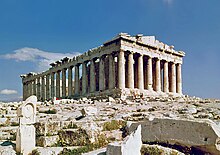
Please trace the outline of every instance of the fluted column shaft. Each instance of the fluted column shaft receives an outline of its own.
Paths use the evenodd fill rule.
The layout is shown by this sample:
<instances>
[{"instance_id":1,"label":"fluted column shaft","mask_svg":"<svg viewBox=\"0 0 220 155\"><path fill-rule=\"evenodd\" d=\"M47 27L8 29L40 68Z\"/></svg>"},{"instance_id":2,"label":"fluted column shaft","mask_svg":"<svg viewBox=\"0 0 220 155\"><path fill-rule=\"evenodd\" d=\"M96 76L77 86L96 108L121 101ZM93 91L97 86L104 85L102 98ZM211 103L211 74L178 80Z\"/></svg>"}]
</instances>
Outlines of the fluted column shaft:
<instances>
[{"instance_id":1,"label":"fluted column shaft","mask_svg":"<svg viewBox=\"0 0 220 155\"><path fill-rule=\"evenodd\" d=\"M123 89L125 88L125 64L124 51L122 50L120 50L118 54L118 88Z\"/></svg>"},{"instance_id":2,"label":"fluted column shaft","mask_svg":"<svg viewBox=\"0 0 220 155\"><path fill-rule=\"evenodd\" d=\"M88 83L87 76L87 68L86 64L88 63L84 62L82 64L82 93L84 96L87 92L87 87Z\"/></svg>"},{"instance_id":3,"label":"fluted column shaft","mask_svg":"<svg viewBox=\"0 0 220 155\"><path fill-rule=\"evenodd\" d=\"M133 90L134 86L134 64L133 53L129 53L128 58L128 88L132 88Z\"/></svg>"},{"instance_id":4,"label":"fluted column shaft","mask_svg":"<svg viewBox=\"0 0 220 155\"><path fill-rule=\"evenodd\" d=\"M56 97L58 97L59 99L60 95L60 71L57 71L56 74Z\"/></svg>"},{"instance_id":5,"label":"fluted column shaft","mask_svg":"<svg viewBox=\"0 0 220 155\"><path fill-rule=\"evenodd\" d=\"M115 62L114 57L111 53L108 57L109 57L109 89L114 89L115 87Z\"/></svg>"},{"instance_id":6,"label":"fluted column shaft","mask_svg":"<svg viewBox=\"0 0 220 155\"><path fill-rule=\"evenodd\" d=\"M32 94L32 82L31 80L28 84L28 92L29 90L28 96L31 96Z\"/></svg>"},{"instance_id":7,"label":"fluted column shaft","mask_svg":"<svg viewBox=\"0 0 220 155\"><path fill-rule=\"evenodd\" d=\"M148 90L152 90L153 81L152 74L152 58L150 57L148 57L147 64L147 88Z\"/></svg>"},{"instance_id":8,"label":"fluted column shaft","mask_svg":"<svg viewBox=\"0 0 220 155\"><path fill-rule=\"evenodd\" d=\"M175 87L177 87L176 91L178 92L176 93L182 94L182 77L181 68L181 64L177 64L176 68L177 66L176 72L177 70L177 86Z\"/></svg>"},{"instance_id":9,"label":"fluted column shaft","mask_svg":"<svg viewBox=\"0 0 220 155\"><path fill-rule=\"evenodd\" d=\"M50 74L46 75L46 99L49 99L50 97L50 75L48 75Z\"/></svg>"},{"instance_id":10,"label":"fluted column shaft","mask_svg":"<svg viewBox=\"0 0 220 155\"><path fill-rule=\"evenodd\" d=\"M27 89L27 83L23 83L23 100L26 100L27 96L27 91L28 87Z\"/></svg>"},{"instance_id":11,"label":"fluted column shaft","mask_svg":"<svg viewBox=\"0 0 220 155\"><path fill-rule=\"evenodd\" d=\"M33 87L33 95L36 95L36 79L34 79L32 83Z\"/></svg>"},{"instance_id":12,"label":"fluted column shaft","mask_svg":"<svg viewBox=\"0 0 220 155\"><path fill-rule=\"evenodd\" d=\"M76 65L75 67L75 71L74 84L74 91L75 95L79 95L80 88L79 85L79 65Z\"/></svg>"},{"instance_id":13,"label":"fluted column shaft","mask_svg":"<svg viewBox=\"0 0 220 155\"><path fill-rule=\"evenodd\" d=\"M143 55L140 55L138 58L138 88L143 90L144 88L144 82L143 67Z\"/></svg>"},{"instance_id":14,"label":"fluted column shaft","mask_svg":"<svg viewBox=\"0 0 220 155\"><path fill-rule=\"evenodd\" d=\"M96 90L96 85L95 70L95 63L93 59L91 60L90 61L90 92L95 92Z\"/></svg>"},{"instance_id":15,"label":"fluted column shaft","mask_svg":"<svg viewBox=\"0 0 220 155\"><path fill-rule=\"evenodd\" d=\"M156 78L155 82L156 88L155 86L155 91L161 91L161 74L160 69L161 71L160 66L160 60L158 59L156 59L156 70L155 74Z\"/></svg>"},{"instance_id":16,"label":"fluted column shaft","mask_svg":"<svg viewBox=\"0 0 220 155\"><path fill-rule=\"evenodd\" d=\"M72 66L68 68L68 95L70 98L73 94L72 89L73 91L72 87L73 89L72 84L72 70L73 66Z\"/></svg>"},{"instance_id":17,"label":"fluted column shaft","mask_svg":"<svg viewBox=\"0 0 220 155\"><path fill-rule=\"evenodd\" d=\"M165 60L164 65L163 79L163 90L166 94L167 93L169 92L169 85L168 72L168 62L166 61Z\"/></svg>"},{"instance_id":18,"label":"fluted column shaft","mask_svg":"<svg viewBox=\"0 0 220 155\"><path fill-rule=\"evenodd\" d=\"M170 92L176 93L176 70L175 63L172 63L171 66L171 85L170 90L171 88Z\"/></svg>"},{"instance_id":19,"label":"fluted column shaft","mask_svg":"<svg viewBox=\"0 0 220 155\"><path fill-rule=\"evenodd\" d=\"M38 77L37 80L37 99L40 100L41 96L41 90L40 77Z\"/></svg>"},{"instance_id":20,"label":"fluted column shaft","mask_svg":"<svg viewBox=\"0 0 220 155\"><path fill-rule=\"evenodd\" d=\"M51 75L51 98L54 98L55 96L55 87L54 74L56 73L52 72Z\"/></svg>"},{"instance_id":21,"label":"fluted column shaft","mask_svg":"<svg viewBox=\"0 0 220 155\"><path fill-rule=\"evenodd\" d=\"M23 87L23 102L26 98L26 93L25 92L26 86L24 82L22 83L23 85L22 89Z\"/></svg>"},{"instance_id":22,"label":"fluted column shaft","mask_svg":"<svg viewBox=\"0 0 220 155\"><path fill-rule=\"evenodd\" d=\"M66 68L65 68L63 69L62 70L62 97L66 97Z\"/></svg>"},{"instance_id":23,"label":"fluted column shaft","mask_svg":"<svg viewBox=\"0 0 220 155\"><path fill-rule=\"evenodd\" d=\"M100 57L99 62L99 90L102 90L100 91L105 90L105 70L104 61L104 57Z\"/></svg>"},{"instance_id":24,"label":"fluted column shaft","mask_svg":"<svg viewBox=\"0 0 220 155\"><path fill-rule=\"evenodd\" d=\"M45 76L42 76L41 79L42 80L41 87L41 95L42 93L41 97L44 102L45 98Z\"/></svg>"}]
</instances>

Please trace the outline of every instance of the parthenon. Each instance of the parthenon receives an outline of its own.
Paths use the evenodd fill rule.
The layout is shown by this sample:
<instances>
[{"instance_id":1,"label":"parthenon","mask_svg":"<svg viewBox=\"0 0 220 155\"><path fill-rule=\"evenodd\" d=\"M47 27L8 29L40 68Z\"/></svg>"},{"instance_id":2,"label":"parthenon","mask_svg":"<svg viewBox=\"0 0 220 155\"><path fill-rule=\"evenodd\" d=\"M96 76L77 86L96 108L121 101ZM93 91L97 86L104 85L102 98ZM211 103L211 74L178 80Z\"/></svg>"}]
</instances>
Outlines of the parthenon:
<instances>
[{"instance_id":1,"label":"parthenon","mask_svg":"<svg viewBox=\"0 0 220 155\"><path fill-rule=\"evenodd\" d=\"M76 98L86 96L86 97L103 96L111 96L115 97L128 96L135 94L139 94L147 96L156 95L154 96L182 95L182 75L181 67L185 53L182 51L178 51L174 50L174 46L170 46L155 39L155 36L143 36L141 33L135 36L131 36L126 33L119 33L117 36L98 47L90 50L81 55L76 56L72 58L67 58L67 57L50 64L51 66L48 70L41 73L34 73L32 72L21 76L23 85L23 100L32 95L36 95L39 100L47 100L55 97L60 98Z\"/></svg>"}]
</instances>

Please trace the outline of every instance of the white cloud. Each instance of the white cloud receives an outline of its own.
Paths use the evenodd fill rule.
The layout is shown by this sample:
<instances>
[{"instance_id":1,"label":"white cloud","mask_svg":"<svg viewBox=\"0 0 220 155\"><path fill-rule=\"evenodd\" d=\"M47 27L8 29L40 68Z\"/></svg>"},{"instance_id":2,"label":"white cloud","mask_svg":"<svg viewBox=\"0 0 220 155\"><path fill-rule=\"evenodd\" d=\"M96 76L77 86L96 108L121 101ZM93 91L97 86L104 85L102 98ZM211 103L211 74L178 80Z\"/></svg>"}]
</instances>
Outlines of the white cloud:
<instances>
[{"instance_id":1,"label":"white cloud","mask_svg":"<svg viewBox=\"0 0 220 155\"><path fill-rule=\"evenodd\" d=\"M17 94L17 91L15 90L3 89L5 90L1 90L0 93L0 94L5 95Z\"/></svg>"},{"instance_id":2,"label":"white cloud","mask_svg":"<svg viewBox=\"0 0 220 155\"><path fill-rule=\"evenodd\" d=\"M12 52L14 53L10 54L3 55L3 58L8 59L13 59L17 61L27 61L35 63L38 67L37 67L36 71L41 71L45 70L49 68L49 64L56 61L61 59L65 57L68 57L73 58L71 57L81 54L77 52L71 53L60 53L48 52L40 50L36 48L33 48L25 47L14 51Z\"/></svg>"}]
</instances>

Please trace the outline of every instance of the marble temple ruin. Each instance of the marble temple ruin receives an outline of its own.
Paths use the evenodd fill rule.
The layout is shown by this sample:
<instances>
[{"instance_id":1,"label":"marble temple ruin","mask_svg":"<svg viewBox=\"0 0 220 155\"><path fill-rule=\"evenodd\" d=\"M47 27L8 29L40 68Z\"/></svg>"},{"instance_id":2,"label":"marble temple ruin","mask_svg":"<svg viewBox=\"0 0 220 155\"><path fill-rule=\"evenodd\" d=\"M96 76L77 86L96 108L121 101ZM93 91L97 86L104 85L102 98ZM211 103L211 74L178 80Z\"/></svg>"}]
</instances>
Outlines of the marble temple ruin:
<instances>
[{"instance_id":1,"label":"marble temple ruin","mask_svg":"<svg viewBox=\"0 0 220 155\"><path fill-rule=\"evenodd\" d=\"M143 36L141 33L135 36L131 36L126 33L121 33L111 40L96 48L89 50L83 54L70 58L63 58L63 59L50 64L51 66L48 70L41 73L34 73L32 72L21 76L23 85L23 100L32 95L36 95L39 100L51 99L55 97L60 98L74 98L86 96L86 97L101 96L111 96L115 97L130 96L137 94L149 96L154 95L158 96L177 95L182 95L182 77L181 68L183 60L182 60L185 55L184 51L178 51L174 50L174 46L170 46L155 39L155 36Z\"/></svg>"}]
</instances>

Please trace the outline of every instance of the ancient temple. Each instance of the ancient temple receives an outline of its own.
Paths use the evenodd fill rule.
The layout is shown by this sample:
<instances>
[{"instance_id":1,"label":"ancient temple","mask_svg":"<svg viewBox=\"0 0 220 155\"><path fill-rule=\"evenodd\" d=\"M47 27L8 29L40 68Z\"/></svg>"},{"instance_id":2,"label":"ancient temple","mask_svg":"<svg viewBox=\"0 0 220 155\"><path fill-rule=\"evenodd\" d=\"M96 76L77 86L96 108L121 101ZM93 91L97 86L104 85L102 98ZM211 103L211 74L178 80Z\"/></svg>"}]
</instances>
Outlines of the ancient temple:
<instances>
[{"instance_id":1,"label":"ancient temple","mask_svg":"<svg viewBox=\"0 0 220 155\"><path fill-rule=\"evenodd\" d=\"M144 36L140 34L132 36L126 33L121 33L114 38L106 42L99 47L89 50L83 54L72 58L67 58L67 57L50 64L51 66L48 70L41 73L29 73L21 76L23 85L23 100L32 95L36 95L39 100L43 100L50 99L55 97L60 98L76 98L86 96L86 97L103 96L110 96L117 97L137 95L138 94L144 96L157 96L182 95L182 78L181 67L185 53L182 51L178 51L174 50L174 46L170 46L155 39L155 36Z\"/></svg>"}]
</instances>

